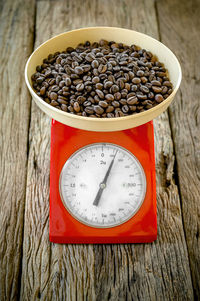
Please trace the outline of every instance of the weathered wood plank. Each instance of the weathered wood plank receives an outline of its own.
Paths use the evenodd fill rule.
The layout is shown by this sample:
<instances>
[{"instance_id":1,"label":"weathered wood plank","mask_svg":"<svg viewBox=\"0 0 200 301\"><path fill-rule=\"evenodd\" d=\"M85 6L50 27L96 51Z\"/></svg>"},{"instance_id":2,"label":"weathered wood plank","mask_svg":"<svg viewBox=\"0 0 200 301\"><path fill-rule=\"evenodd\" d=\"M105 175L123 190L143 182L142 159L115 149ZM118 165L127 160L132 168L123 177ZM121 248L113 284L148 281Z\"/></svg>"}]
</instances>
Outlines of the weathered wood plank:
<instances>
[{"instance_id":1,"label":"weathered wood plank","mask_svg":"<svg viewBox=\"0 0 200 301\"><path fill-rule=\"evenodd\" d=\"M200 240L199 236L200 230L200 141L200 80L199 73L200 67L199 52L200 42L199 38L200 26L200 1L185 1L171 0L169 1L158 1L158 12L162 41L170 47L174 49L181 63L183 74L182 84L176 100L170 108L170 118L174 140L176 158L177 160L178 180L180 188L184 226L186 237L195 294L196 299L200 298Z\"/></svg>"},{"instance_id":2,"label":"weathered wood plank","mask_svg":"<svg viewBox=\"0 0 200 301\"><path fill-rule=\"evenodd\" d=\"M33 48L34 32L34 1L30 1L27 4L22 1L15 0L11 1L1 1L0 8L0 52L1 56L0 73L1 82L0 91L0 180L1 184L0 193L0 300L16 300L19 294L20 274L20 266L22 254L23 223L24 213L26 183L27 163L27 150L28 134L30 114L30 101L31 99L24 82L24 71L25 63Z\"/></svg>"},{"instance_id":3,"label":"weathered wood plank","mask_svg":"<svg viewBox=\"0 0 200 301\"><path fill-rule=\"evenodd\" d=\"M50 121L33 103L30 136L30 151L28 169L27 189L23 256L23 273L21 289L21 300L30 300L39 298L43 300L187 300L193 300L193 294L187 253L182 222L178 191L173 179L174 157L168 117L166 112L155 121L157 183L159 226L159 238L154 244L139 245L62 245L50 244L48 240L49 162ZM37 5L37 45L54 35L73 28L98 25L107 25L131 28L145 32L158 38L154 1L133 1L129 0L123 1L78 1L40 1Z\"/></svg>"}]
</instances>

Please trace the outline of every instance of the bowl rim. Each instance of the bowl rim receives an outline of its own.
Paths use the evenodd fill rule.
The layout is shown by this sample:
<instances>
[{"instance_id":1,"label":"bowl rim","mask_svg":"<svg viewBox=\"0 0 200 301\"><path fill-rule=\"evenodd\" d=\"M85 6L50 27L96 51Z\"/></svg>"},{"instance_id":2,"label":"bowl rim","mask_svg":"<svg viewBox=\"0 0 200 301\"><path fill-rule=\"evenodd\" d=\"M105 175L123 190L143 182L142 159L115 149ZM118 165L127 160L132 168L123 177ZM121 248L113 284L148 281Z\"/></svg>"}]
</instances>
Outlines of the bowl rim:
<instances>
[{"instance_id":1,"label":"bowl rim","mask_svg":"<svg viewBox=\"0 0 200 301\"><path fill-rule=\"evenodd\" d=\"M152 112L158 110L158 108L163 106L169 99L173 99L175 95L179 88L182 78L182 72L180 64L175 54L171 51L172 50L163 44L163 43L149 35L134 30L123 28L118 27L100 26L95 26L91 27L87 27L75 29L58 34L47 40L38 46L32 53L29 57L26 63L25 68L25 81L27 86L33 97L34 97L44 106L48 109L51 109L53 112L58 113L69 118L71 118L84 121L85 120L92 122L99 123L105 122L105 121L109 123L115 121L123 121L135 118L141 117L151 111ZM31 60L34 55L39 49L39 48L48 43L52 40L56 38L60 37L69 33L88 30L93 30L96 29L106 29L110 30L111 29L134 32L146 38L154 40L157 43L162 45L174 58L176 62L178 69L179 76L178 77L177 83L172 92L166 99L154 107L143 112L132 114L126 116L110 118L97 118L93 117L81 116L75 114L71 114L55 108L55 107L51 106L45 102L42 98L37 95L29 81L28 76L28 67Z\"/></svg>"}]
</instances>

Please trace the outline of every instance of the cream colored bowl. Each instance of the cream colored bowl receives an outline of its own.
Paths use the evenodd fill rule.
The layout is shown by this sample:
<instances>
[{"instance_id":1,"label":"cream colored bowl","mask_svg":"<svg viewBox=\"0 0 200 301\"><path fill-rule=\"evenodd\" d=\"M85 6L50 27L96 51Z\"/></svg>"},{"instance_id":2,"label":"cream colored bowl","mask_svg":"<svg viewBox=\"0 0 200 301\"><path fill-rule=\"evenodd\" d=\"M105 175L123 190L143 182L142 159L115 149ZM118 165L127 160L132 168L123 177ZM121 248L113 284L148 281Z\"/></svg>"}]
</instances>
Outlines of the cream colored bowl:
<instances>
[{"instance_id":1,"label":"cream colored bowl","mask_svg":"<svg viewBox=\"0 0 200 301\"><path fill-rule=\"evenodd\" d=\"M151 120L166 110L169 105L172 101L180 85L182 75L181 74L181 67L175 55L163 44L149 36L138 32L126 29L111 27L91 27L71 31L61 34L50 39L37 48L28 59L25 69L25 77L26 83L31 94L37 105L48 115L58 121L69 126L81 129L93 131L113 131L122 130L135 127L145 123ZM151 52L158 57L159 61L164 63L166 68L168 71L170 79L173 84L173 91L171 95L161 103L155 107L144 112L124 117L110 118L92 118L79 116L62 111L55 108L46 103L37 95L32 87L31 75L36 72L36 66L42 64L43 59L47 57L50 53L54 53L57 51L63 51L69 46L75 47L78 44L87 40L94 42L101 39L112 40L129 45L135 44Z\"/></svg>"}]
</instances>

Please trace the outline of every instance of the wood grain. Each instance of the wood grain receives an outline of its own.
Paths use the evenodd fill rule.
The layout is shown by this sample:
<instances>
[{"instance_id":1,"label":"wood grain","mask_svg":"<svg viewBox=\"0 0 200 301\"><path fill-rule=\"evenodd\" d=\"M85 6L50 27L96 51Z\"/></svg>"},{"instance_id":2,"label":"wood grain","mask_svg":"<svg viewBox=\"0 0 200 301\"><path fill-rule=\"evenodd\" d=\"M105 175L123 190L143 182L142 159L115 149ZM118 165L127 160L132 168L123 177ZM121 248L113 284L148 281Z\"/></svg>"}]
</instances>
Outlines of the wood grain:
<instances>
[{"instance_id":1,"label":"wood grain","mask_svg":"<svg viewBox=\"0 0 200 301\"><path fill-rule=\"evenodd\" d=\"M172 49L174 49L180 61L182 67L183 77L181 87L176 100L170 108L169 112L173 135L177 162L178 180L180 189L184 227L186 237L195 294L196 299L200 298L200 238L199 236L200 230L200 139L199 128L200 130L200 78L199 74L200 66L199 53L200 41L199 37L200 27L200 1L171 1L158 1L158 12L162 41Z\"/></svg>"},{"instance_id":2,"label":"wood grain","mask_svg":"<svg viewBox=\"0 0 200 301\"><path fill-rule=\"evenodd\" d=\"M0 52L1 56L0 73L1 82L0 93L0 180L1 184L0 193L0 300L16 300L19 293L20 277L20 267L22 252L23 222L25 199L27 164L27 148L30 112L30 96L26 88L24 80L24 71L25 63L33 48L34 32L34 1L29 1L29 5L17 0L11 1L1 1L0 10Z\"/></svg>"},{"instance_id":3,"label":"wood grain","mask_svg":"<svg viewBox=\"0 0 200 301\"><path fill-rule=\"evenodd\" d=\"M30 140L26 202L23 256L23 270L21 288L21 300L116 300L193 300L193 293L187 251L184 234L178 190L173 178L174 168L174 154L168 117L167 113L162 114L155 122L156 154L157 184L159 227L159 233L158 240L152 244L134 245L66 245L50 244L48 240L49 175L50 120L33 104L31 117ZM158 34L154 4L154 0L138 1L124 0L96 1L38 1L37 6L36 33L37 45L54 35L67 30L86 26L103 25L116 26L130 28L145 32L157 38Z\"/></svg>"}]
</instances>

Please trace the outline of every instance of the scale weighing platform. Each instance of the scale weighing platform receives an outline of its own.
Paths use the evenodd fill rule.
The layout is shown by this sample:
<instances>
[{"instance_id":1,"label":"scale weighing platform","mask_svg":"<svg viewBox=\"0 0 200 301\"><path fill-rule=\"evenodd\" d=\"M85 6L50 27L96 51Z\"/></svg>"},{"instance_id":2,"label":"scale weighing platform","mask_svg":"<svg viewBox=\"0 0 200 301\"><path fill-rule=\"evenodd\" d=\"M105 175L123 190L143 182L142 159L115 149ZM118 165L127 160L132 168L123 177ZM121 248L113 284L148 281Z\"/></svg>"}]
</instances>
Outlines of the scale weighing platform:
<instances>
[{"instance_id":1,"label":"scale weighing platform","mask_svg":"<svg viewBox=\"0 0 200 301\"><path fill-rule=\"evenodd\" d=\"M57 243L142 243L155 241L157 234L156 195L153 121L149 122L135 128L112 132L99 132L89 131L73 128L56 121L52 119L51 137L50 195L50 241Z\"/></svg>"}]
</instances>

